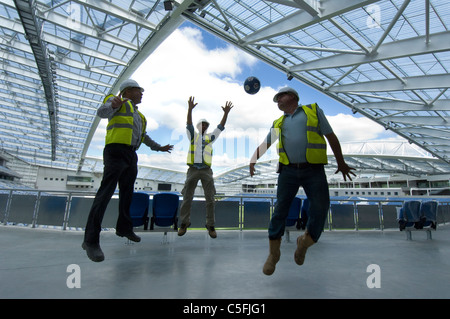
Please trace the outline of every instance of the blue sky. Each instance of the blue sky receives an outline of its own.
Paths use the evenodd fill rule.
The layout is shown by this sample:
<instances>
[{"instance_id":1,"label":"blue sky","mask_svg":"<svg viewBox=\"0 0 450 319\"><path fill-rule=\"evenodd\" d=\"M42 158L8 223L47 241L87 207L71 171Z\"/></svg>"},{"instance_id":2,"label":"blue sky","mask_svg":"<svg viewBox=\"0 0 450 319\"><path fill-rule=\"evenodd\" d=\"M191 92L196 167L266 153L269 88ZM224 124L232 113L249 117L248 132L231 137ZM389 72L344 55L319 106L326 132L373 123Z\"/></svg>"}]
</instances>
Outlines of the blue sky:
<instances>
[{"instance_id":1,"label":"blue sky","mask_svg":"<svg viewBox=\"0 0 450 319\"><path fill-rule=\"evenodd\" d=\"M186 22L175 31L141 66L132 77L145 89L144 96L139 108L147 117L148 123L147 132L154 140L163 145L174 144L175 148L171 154L154 152L143 145L138 152L140 164L182 171L186 170L186 160L188 145L185 130L188 98L193 95L198 104L193 113L193 122L205 117L211 123L210 130L218 124L223 114L222 107L227 100L235 104L229 115L225 130L215 144L214 149L213 169L219 171L232 167L247 164L254 150L264 138L268 131L272 122L282 114L272 100L274 94L283 86L291 86L299 92L301 104L307 104L315 102L322 108L341 143L397 138L394 134L372 121L357 114L353 114L349 108L296 80L288 81L286 75L190 23ZM87 155L101 157L107 120L102 120L94 137ZM261 82L261 89L256 95L248 95L243 88L243 82L249 76L257 76ZM265 157L266 159L277 156L273 145Z\"/></svg>"}]
</instances>

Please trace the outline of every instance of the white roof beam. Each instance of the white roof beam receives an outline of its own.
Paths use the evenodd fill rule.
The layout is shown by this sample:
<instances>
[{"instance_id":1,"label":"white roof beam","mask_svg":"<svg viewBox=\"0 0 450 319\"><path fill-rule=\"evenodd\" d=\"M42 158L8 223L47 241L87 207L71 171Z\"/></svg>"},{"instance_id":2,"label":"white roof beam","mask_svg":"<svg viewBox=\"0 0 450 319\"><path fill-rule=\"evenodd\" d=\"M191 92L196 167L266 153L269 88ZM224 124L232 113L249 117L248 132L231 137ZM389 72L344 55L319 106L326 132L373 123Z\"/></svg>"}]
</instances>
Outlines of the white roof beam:
<instances>
[{"instance_id":1,"label":"white roof beam","mask_svg":"<svg viewBox=\"0 0 450 319\"><path fill-rule=\"evenodd\" d=\"M25 66L37 70L37 67L35 61L30 59L27 59L21 56L15 55L11 53L7 52L4 52L4 53L0 55L0 59L14 62L21 65L21 66Z\"/></svg>"},{"instance_id":2,"label":"white roof beam","mask_svg":"<svg viewBox=\"0 0 450 319\"><path fill-rule=\"evenodd\" d=\"M76 42L76 44L72 41L67 40L48 33L44 33L44 37L46 42L53 45L75 52L79 53L86 56L103 60L107 62L125 66L128 64L120 59L116 59L108 55L99 52L93 49L88 48ZM55 57L58 63L58 57Z\"/></svg>"},{"instance_id":3,"label":"white roof beam","mask_svg":"<svg viewBox=\"0 0 450 319\"><path fill-rule=\"evenodd\" d=\"M111 72L106 71L96 67L91 67L84 63L65 57L56 57L55 62L75 68L77 68L81 70L87 71L98 74L108 76L114 79L117 75ZM123 62L120 63L123 64Z\"/></svg>"},{"instance_id":4,"label":"white roof beam","mask_svg":"<svg viewBox=\"0 0 450 319\"><path fill-rule=\"evenodd\" d=\"M58 69L57 73L58 77L64 77L70 79L79 81L91 84L104 86L109 87L105 83L98 81L92 79L86 76L81 75L77 74L67 71L61 70L63 69Z\"/></svg>"},{"instance_id":5,"label":"white roof beam","mask_svg":"<svg viewBox=\"0 0 450 319\"><path fill-rule=\"evenodd\" d=\"M336 68L375 62L391 59L441 52L448 51L450 50L450 41L448 41L450 34L450 30L436 34L430 35L430 43L426 44L425 36L421 36L404 40L401 40L384 44L379 47L376 55L360 55L338 54L333 56L322 58L290 67L290 72L296 72L323 69L327 69Z\"/></svg>"},{"instance_id":6,"label":"white roof beam","mask_svg":"<svg viewBox=\"0 0 450 319\"><path fill-rule=\"evenodd\" d=\"M403 128L397 128L396 131L407 133L418 134L426 136L430 136L435 138L439 138L450 139L450 131L448 130L431 128L427 127L407 127Z\"/></svg>"},{"instance_id":7,"label":"white roof beam","mask_svg":"<svg viewBox=\"0 0 450 319\"><path fill-rule=\"evenodd\" d=\"M231 24L227 16L223 11L220 6L219 6L215 0L212 0L212 1L222 16L227 26L227 27L231 28L231 29L235 36L238 40L240 39L239 35L232 23Z\"/></svg>"},{"instance_id":8,"label":"white roof beam","mask_svg":"<svg viewBox=\"0 0 450 319\"><path fill-rule=\"evenodd\" d=\"M74 42L64 39L48 33L44 32L43 37L47 43L87 56L103 60L109 63L113 63L119 65L127 66L127 63L119 59L116 59L108 55L103 54ZM6 45L12 48L21 50L28 53L32 53L31 47L18 41L14 41L9 44L2 42L6 42L0 38L1 43ZM56 62L80 68L85 70L85 65L81 65L79 62L56 56L55 58ZM20 63L17 59L21 57L11 54L10 53L8 59L17 62L23 65L27 65L31 67L36 67L34 62L23 58ZM99 68L91 68L90 71L110 76L112 76L111 72L104 71ZM8 28L8 29L24 34L23 28L13 27L11 23ZM0 24L4 26L10 21L1 17L0 18ZM14 24L14 26L19 26L19 24Z\"/></svg>"},{"instance_id":9,"label":"white roof beam","mask_svg":"<svg viewBox=\"0 0 450 319\"><path fill-rule=\"evenodd\" d=\"M385 101L381 102L363 103L358 103L354 105L359 109L385 110L400 111L443 111L450 112L450 100L446 99L444 100L436 100L433 104L427 105L423 104L421 105L413 106L409 103L404 102L400 101L391 101L387 102Z\"/></svg>"},{"instance_id":10,"label":"white roof beam","mask_svg":"<svg viewBox=\"0 0 450 319\"><path fill-rule=\"evenodd\" d=\"M82 96L68 92L64 92L64 95L65 99L79 102L82 101L89 103L95 102L90 98ZM82 81L83 78L78 78L74 76L73 78L79 81ZM66 104L66 101L63 99L61 99L60 103L65 104ZM97 92L96 94L98 94Z\"/></svg>"},{"instance_id":11,"label":"white roof beam","mask_svg":"<svg viewBox=\"0 0 450 319\"><path fill-rule=\"evenodd\" d=\"M319 4L318 2L313 0L313 1L297 0L293 0L298 6L309 14L313 17L319 15ZM311 3L315 4L315 6L311 5Z\"/></svg>"},{"instance_id":12,"label":"white roof beam","mask_svg":"<svg viewBox=\"0 0 450 319\"><path fill-rule=\"evenodd\" d=\"M446 140L442 138L426 137L419 137L420 141L427 144L427 145L431 145L435 148L450 148L450 146L444 144L446 144L445 142Z\"/></svg>"},{"instance_id":13,"label":"white roof beam","mask_svg":"<svg viewBox=\"0 0 450 319\"><path fill-rule=\"evenodd\" d=\"M14 73L23 75L28 77L27 71L18 68L14 68L10 66L3 69L7 72L0 73L0 79L4 81L7 85L2 85L0 86L6 90L8 90L7 84L15 84L25 89L21 92L28 95L32 94L41 97L43 96L35 94L37 91L42 89L42 86L38 84L18 78L14 77L9 74ZM33 72L29 72L30 74Z\"/></svg>"},{"instance_id":14,"label":"white roof beam","mask_svg":"<svg viewBox=\"0 0 450 319\"><path fill-rule=\"evenodd\" d=\"M314 47L295 45L287 45L271 43L257 42L252 44L256 46L270 47L274 47L286 49L303 50L313 51L324 52L340 53L349 54L357 54L362 55L367 54L363 51L357 50L349 50L339 49L320 47Z\"/></svg>"},{"instance_id":15,"label":"white roof beam","mask_svg":"<svg viewBox=\"0 0 450 319\"><path fill-rule=\"evenodd\" d=\"M1 93L0 92L1 105L3 111L7 111L13 113L20 112L21 116L29 118L35 120L43 121L48 123L48 118L46 108L42 107L36 107L35 104L45 104L39 100L42 98L32 100L28 99L26 94L25 97L21 97L14 95L13 96Z\"/></svg>"},{"instance_id":16,"label":"white roof beam","mask_svg":"<svg viewBox=\"0 0 450 319\"><path fill-rule=\"evenodd\" d=\"M96 95L101 95L101 96L105 95L101 92L90 89L76 85L69 83L65 82L64 79L60 78L58 82L58 87L59 89L64 88L66 89L75 91L80 92L80 95L91 94ZM104 83L100 85L102 86L100 87L111 87Z\"/></svg>"},{"instance_id":17,"label":"white roof beam","mask_svg":"<svg viewBox=\"0 0 450 319\"><path fill-rule=\"evenodd\" d=\"M376 53L378 49L382 44L402 14L410 2L412 0L405 0L402 5L399 9L396 14L393 18L385 31L377 43L372 49L370 53L371 54L376 54Z\"/></svg>"},{"instance_id":18,"label":"white roof beam","mask_svg":"<svg viewBox=\"0 0 450 319\"><path fill-rule=\"evenodd\" d=\"M387 116L383 118L386 122L402 123L400 124L419 126L425 125L428 126L436 126L450 128L450 117L443 119L439 117L421 116Z\"/></svg>"},{"instance_id":19,"label":"white roof beam","mask_svg":"<svg viewBox=\"0 0 450 319\"><path fill-rule=\"evenodd\" d=\"M104 13L104 14L113 16L131 24L136 25L140 27L148 29L152 31L156 30L157 26L147 20L139 15L131 11L127 11L116 5L108 1L102 0L71 0L85 7L88 7L97 11Z\"/></svg>"},{"instance_id":20,"label":"white roof beam","mask_svg":"<svg viewBox=\"0 0 450 319\"><path fill-rule=\"evenodd\" d=\"M428 75L415 77L403 78L407 82L404 84L397 79L391 79L354 83L350 84L336 85L328 90L335 92L384 92L393 91L416 90L421 90L441 88L447 88L450 82L450 74L441 74L437 75Z\"/></svg>"},{"instance_id":21,"label":"white roof beam","mask_svg":"<svg viewBox=\"0 0 450 319\"><path fill-rule=\"evenodd\" d=\"M423 105L424 103L420 101L408 100L396 98L388 96L383 96L372 94L365 93L349 92L345 92L346 95L353 95L357 96L377 99L391 101L398 101L415 105Z\"/></svg>"},{"instance_id":22,"label":"white roof beam","mask_svg":"<svg viewBox=\"0 0 450 319\"><path fill-rule=\"evenodd\" d=\"M353 34L346 29L339 23L333 18L330 18L329 21L343 33L352 41L356 44L367 54L371 51L370 50L356 38Z\"/></svg>"},{"instance_id":23,"label":"white roof beam","mask_svg":"<svg viewBox=\"0 0 450 319\"><path fill-rule=\"evenodd\" d=\"M112 44L121 46L128 49L134 50L138 50L138 47L129 42L123 40L119 38L106 33L100 34L98 30L97 30L91 26L80 23L78 23L76 33L110 43ZM38 13L38 17L55 25L65 28L69 30L68 26L69 26L73 23L70 16L65 16L52 11L48 11L43 15ZM47 38L43 39L47 42Z\"/></svg>"},{"instance_id":24,"label":"white roof beam","mask_svg":"<svg viewBox=\"0 0 450 319\"><path fill-rule=\"evenodd\" d=\"M101 59L113 63L126 66L127 64L121 60L112 58L111 56L99 53L99 52L68 40L43 31L43 37L47 43L67 49L88 56ZM17 23L11 23L11 21L0 16L0 24L4 27L12 31L24 34L23 26ZM103 41L107 41L113 44L117 44L133 50L137 50L137 47L129 44L128 42L124 42L118 38L110 36L103 36L99 38L96 35L95 37ZM32 54L31 46L22 44L17 46L18 41L14 41L10 46ZM61 19L68 23L69 19L62 16ZM91 37L92 32L89 32L89 34L83 34ZM86 26L86 29L93 30L91 27ZM61 23L63 27L66 24Z\"/></svg>"},{"instance_id":25,"label":"white roof beam","mask_svg":"<svg viewBox=\"0 0 450 319\"><path fill-rule=\"evenodd\" d=\"M379 1L380 0L346 0L344 1L322 1L320 7L320 14L313 16L307 11L301 10L303 11L296 12L265 27L243 38L242 42L248 44L274 37L279 35L289 33L304 28L308 26L344 13Z\"/></svg>"},{"instance_id":26,"label":"white roof beam","mask_svg":"<svg viewBox=\"0 0 450 319\"><path fill-rule=\"evenodd\" d=\"M27 44L13 39L9 41L3 38L0 38L0 44L5 47L9 48L11 51L14 50L19 50L30 54L34 54L33 53L30 46ZM0 17L0 21L6 20ZM1 21L0 23L1 25Z\"/></svg>"}]
</instances>

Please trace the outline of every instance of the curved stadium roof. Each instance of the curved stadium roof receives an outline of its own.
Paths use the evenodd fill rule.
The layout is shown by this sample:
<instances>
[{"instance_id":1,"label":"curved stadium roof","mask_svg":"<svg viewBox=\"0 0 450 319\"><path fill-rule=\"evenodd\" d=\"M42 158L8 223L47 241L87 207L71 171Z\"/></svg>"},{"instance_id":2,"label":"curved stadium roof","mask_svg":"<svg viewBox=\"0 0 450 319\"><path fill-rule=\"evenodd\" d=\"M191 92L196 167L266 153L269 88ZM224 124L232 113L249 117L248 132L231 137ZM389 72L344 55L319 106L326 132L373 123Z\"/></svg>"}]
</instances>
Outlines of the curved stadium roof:
<instances>
[{"instance_id":1,"label":"curved stadium roof","mask_svg":"<svg viewBox=\"0 0 450 319\"><path fill-rule=\"evenodd\" d=\"M340 1L294 0L255 1L251 0L169 1L132 0L128 1L87 0L65 1L0 0L0 62L2 66L0 81L0 128L1 148L33 164L73 169L81 169L90 142L99 122L96 111L104 95L116 92L122 80L128 78L168 35L187 20L235 45L285 73L288 78L301 81L339 101L351 109L375 121L431 154L442 168L438 171L450 172L450 89L450 7L447 0L384 0L380 1L344 0Z\"/></svg>"}]
</instances>

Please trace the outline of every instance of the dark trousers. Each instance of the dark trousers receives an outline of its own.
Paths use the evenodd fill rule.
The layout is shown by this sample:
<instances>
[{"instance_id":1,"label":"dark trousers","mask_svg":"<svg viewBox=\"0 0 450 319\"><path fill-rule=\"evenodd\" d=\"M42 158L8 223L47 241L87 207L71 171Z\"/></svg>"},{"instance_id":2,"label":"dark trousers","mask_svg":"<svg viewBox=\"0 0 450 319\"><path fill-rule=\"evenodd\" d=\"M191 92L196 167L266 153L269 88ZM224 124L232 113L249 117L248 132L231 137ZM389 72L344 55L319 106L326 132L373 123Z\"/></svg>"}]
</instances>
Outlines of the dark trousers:
<instances>
[{"instance_id":1,"label":"dark trousers","mask_svg":"<svg viewBox=\"0 0 450 319\"><path fill-rule=\"evenodd\" d=\"M103 178L90 211L85 230L85 242L92 244L98 244L100 235L102 221L108 204L115 191L118 183L119 186L119 213L116 226L116 231L127 234L133 230L132 221L129 212L133 194L135 181L137 174L137 153L130 147L123 144L109 144L105 146L103 153L104 167Z\"/></svg>"},{"instance_id":2,"label":"dark trousers","mask_svg":"<svg viewBox=\"0 0 450 319\"><path fill-rule=\"evenodd\" d=\"M317 242L323 231L330 204L329 190L325 171L323 165L313 165L303 168L295 168L284 166L281 171L278 178L277 200L272 217L270 222L268 231L270 239L277 239L282 237L284 233L286 220L292 202L297 193L300 186L302 186L309 201L308 220L306 227L314 242Z\"/></svg>"}]
</instances>

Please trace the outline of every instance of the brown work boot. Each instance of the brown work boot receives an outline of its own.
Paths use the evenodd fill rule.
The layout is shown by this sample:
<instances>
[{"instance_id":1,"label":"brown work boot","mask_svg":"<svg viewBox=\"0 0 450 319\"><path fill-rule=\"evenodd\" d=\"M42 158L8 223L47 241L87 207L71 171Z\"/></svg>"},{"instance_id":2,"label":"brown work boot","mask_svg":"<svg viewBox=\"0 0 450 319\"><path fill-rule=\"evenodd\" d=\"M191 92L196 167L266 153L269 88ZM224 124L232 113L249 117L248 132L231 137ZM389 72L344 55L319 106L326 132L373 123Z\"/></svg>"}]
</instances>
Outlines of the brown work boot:
<instances>
[{"instance_id":1,"label":"brown work boot","mask_svg":"<svg viewBox=\"0 0 450 319\"><path fill-rule=\"evenodd\" d=\"M295 252L294 257L295 262L299 265L303 265L304 262L307 249L315 243L308 232L309 231L305 231L305 233L297 238L297 248Z\"/></svg>"},{"instance_id":2,"label":"brown work boot","mask_svg":"<svg viewBox=\"0 0 450 319\"><path fill-rule=\"evenodd\" d=\"M182 236L187 232L187 228L191 225L191 223L187 224L182 223L179 229L178 230L178 236Z\"/></svg>"},{"instance_id":3,"label":"brown work boot","mask_svg":"<svg viewBox=\"0 0 450 319\"><path fill-rule=\"evenodd\" d=\"M212 238L216 238L217 236L217 232L216 234L215 228L216 227L212 226L205 225L205 226L208 231L209 235Z\"/></svg>"},{"instance_id":4,"label":"brown work boot","mask_svg":"<svg viewBox=\"0 0 450 319\"><path fill-rule=\"evenodd\" d=\"M263 273L267 275L271 275L274 273L276 265L280 258L281 252L280 253L281 238L273 240L269 240L269 255L263 267Z\"/></svg>"}]
</instances>

